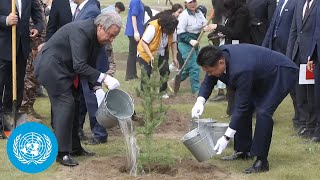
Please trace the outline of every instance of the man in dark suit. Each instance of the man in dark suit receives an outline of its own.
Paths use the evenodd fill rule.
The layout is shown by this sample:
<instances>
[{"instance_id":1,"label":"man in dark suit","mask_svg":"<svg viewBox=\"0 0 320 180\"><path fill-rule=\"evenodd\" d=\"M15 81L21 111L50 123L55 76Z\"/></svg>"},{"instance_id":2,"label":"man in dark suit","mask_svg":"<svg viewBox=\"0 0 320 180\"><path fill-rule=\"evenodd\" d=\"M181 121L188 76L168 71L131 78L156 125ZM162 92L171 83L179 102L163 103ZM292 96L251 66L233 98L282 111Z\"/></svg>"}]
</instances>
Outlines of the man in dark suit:
<instances>
[{"instance_id":1,"label":"man in dark suit","mask_svg":"<svg viewBox=\"0 0 320 180\"><path fill-rule=\"evenodd\" d=\"M273 15L277 5L277 0L246 0L246 3L251 14L251 33L252 39L255 43L257 45L261 45L263 41L267 31Z\"/></svg>"},{"instance_id":2,"label":"man in dark suit","mask_svg":"<svg viewBox=\"0 0 320 180\"><path fill-rule=\"evenodd\" d=\"M250 151L251 155L258 157L252 166L243 171L246 173L253 173L267 171L269 170L269 164L267 159L272 136L273 126L273 121L272 116L278 106L288 94L295 83L298 73L298 67L288 58L284 55L266 48L247 44L240 44L236 45L227 45L219 47L213 46L208 46L203 48L198 55L197 62L207 74L201 86L197 100L192 110L192 117L198 118L202 113L204 109L204 104L211 94L214 87L218 79L236 90L235 95L235 107L231 117L231 121L225 135L220 138L214 148L217 152L217 154L221 154L226 147L230 138L233 138L236 132L246 137L252 132L252 123L248 123L247 118L252 115L254 108L256 112L256 127ZM239 146L236 150L246 152L242 148L247 148L246 144L242 147Z\"/></svg>"},{"instance_id":3,"label":"man in dark suit","mask_svg":"<svg viewBox=\"0 0 320 180\"><path fill-rule=\"evenodd\" d=\"M263 46L282 53L282 54L286 54L286 52L288 41L291 26L294 12L297 0L280 0L278 5L275 11L271 22L263 42L262 46ZM293 102L294 110L295 113L293 119L293 125L296 130L299 126L299 124L298 113L296 105L296 100L295 91L293 90L290 94Z\"/></svg>"},{"instance_id":4,"label":"man in dark suit","mask_svg":"<svg viewBox=\"0 0 320 180\"><path fill-rule=\"evenodd\" d=\"M87 79L81 79L80 96L80 100L79 125L79 135L82 140L85 136L83 130L83 126L85 122L85 119L87 112L89 113L90 125L93 136L86 144L94 145L97 144L106 143L107 139L107 133L106 129L101 126L97 121L95 116L98 106L96 97L93 91L90 90ZM101 13L100 9L97 7L97 3L93 0L87 0L89 1L81 0L74 0L78 7L76 8L74 16L73 21L85 20L86 19L94 18ZM101 72L107 72L108 68L106 53L102 47L98 56L97 65L97 69Z\"/></svg>"},{"instance_id":5,"label":"man in dark suit","mask_svg":"<svg viewBox=\"0 0 320 180\"><path fill-rule=\"evenodd\" d=\"M0 117L2 117L4 113L11 113L12 103L12 39L11 41L12 33L12 26L16 25L17 29L16 34L16 58L17 68L16 72L17 78L16 80L17 84L17 110L19 110L23 98L24 82L25 72L27 59L31 50L30 45L30 37L35 37L39 35L42 31L44 27L43 22L40 5L33 0L18 0L17 7L17 14L11 14L11 0L1 0L0 3L0 72ZM29 24L30 16L34 23L34 27L29 31Z\"/></svg>"},{"instance_id":6,"label":"man in dark suit","mask_svg":"<svg viewBox=\"0 0 320 180\"><path fill-rule=\"evenodd\" d=\"M320 4L319 2L317 5L316 24L315 22L316 26L313 37L312 36L313 42L311 48L309 60L307 64L308 69L314 72L315 82L315 86L314 84L315 90L315 96L316 106L318 109L316 112L317 120L316 126L311 140L318 143L320 142L320 110L319 112L320 102L320 32Z\"/></svg>"},{"instance_id":7,"label":"man in dark suit","mask_svg":"<svg viewBox=\"0 0 320 180\"><path fill-rule=\"evenodd\" d=\"M35 62L35 75L37 79L46 89L51 103L52 111L52 117L55 135L58 141L58 150L57 161L63 165L70 166L75 166L79 164L70 156L85 156L92 155L84 150L81 146L78 134L78 127L79 121L75 118L79 112L79 104L77 104L79 96L78 85L79 87L79 78L83 79L87 79L92 87L98 83L104 83L110 89L118 88L120 84L118 80L95 69L96 65L97 56L101 46L111 42L119 33L122 25L120 16L114 13L109 13L101 15L94 19L88 19L67 24L58 30L43 47L39 53Z\"/></svg>"},{"instance_id":8,"label":"man in dark suit","mask_svg":"<svg viewBox=\"0 0 320 180\"><path fill-rule=\"evenodd\" d=\"M310 49L312 44L312 38L315 32L315 19L319 18L316 14L317 0L308 0L304 1L298 1L296 5L295 12L293 16L292 24L290 32L286 54L291 59L299 66L302 64L307 64L307 60L310 53ZM297 83L295 88L296 96L297 109L299 117L299 126L298 135L305 138L311 138L316 124L316 112L314 94L314 85L310 84L299 84Z\"/></svg>"}]
</instances>

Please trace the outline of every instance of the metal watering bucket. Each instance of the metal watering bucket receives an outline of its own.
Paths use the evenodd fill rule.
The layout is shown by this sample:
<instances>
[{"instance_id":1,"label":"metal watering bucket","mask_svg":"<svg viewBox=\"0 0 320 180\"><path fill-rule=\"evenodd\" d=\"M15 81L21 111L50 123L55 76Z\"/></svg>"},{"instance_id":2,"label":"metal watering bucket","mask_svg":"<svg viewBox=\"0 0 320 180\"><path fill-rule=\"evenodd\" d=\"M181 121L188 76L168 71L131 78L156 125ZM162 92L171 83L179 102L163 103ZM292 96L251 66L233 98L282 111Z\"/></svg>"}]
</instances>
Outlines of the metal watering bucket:
<instances>
[{"instance_id":1,"label":"metal watering bucket","mask_svg":"<svg viewBox=\"0 0 320 180\"><path fill-rule=\"evenodd\" d=\"M214 143L216 144L220 137L221 138L223 136L229 125L228 123L213 123L211 124L207 124L208 128L209 131L212 137Z\"/></svg>"},{"instance_id":2,"label":"metal watering bucket","mask_svg":"<svg viewBox=\"0 0 320 180\"><path fill-rule=\"evenodd\" d=\"M194 129L183 136L181 140L182 142L188 149L199 162L205 161L215 155L214 147L214 143L211 135L207 125L202 126Z\"/></svg>"},{"instance_id":3,"label":"metal watering bucket","mask_svg":"<svg viewBox=\"0 0 320 180\"><path fill-rule=\"evenodd\" d=\"M191 121L191 125L189 130L191 130L198 127L199 126L207 125L208 124L212 124L218 121L211 118L206 118L208 119L192 119Z\"/></svg>"},{"instance_id":4,"label":"metal watering bucket","mask_svg":"<svg viewBox=\"0 0 320 180\"><path fill-rule=\"evenodd\" d=\"M118 120L131 118L134 112L134 106L132 98L125 92L119 89L113 89L115 90L110 90L107 92L96 113L96 118L99 124L103 126L105 128L111 128L117 125L118 125Z\"/></svg>"}]
</instances>

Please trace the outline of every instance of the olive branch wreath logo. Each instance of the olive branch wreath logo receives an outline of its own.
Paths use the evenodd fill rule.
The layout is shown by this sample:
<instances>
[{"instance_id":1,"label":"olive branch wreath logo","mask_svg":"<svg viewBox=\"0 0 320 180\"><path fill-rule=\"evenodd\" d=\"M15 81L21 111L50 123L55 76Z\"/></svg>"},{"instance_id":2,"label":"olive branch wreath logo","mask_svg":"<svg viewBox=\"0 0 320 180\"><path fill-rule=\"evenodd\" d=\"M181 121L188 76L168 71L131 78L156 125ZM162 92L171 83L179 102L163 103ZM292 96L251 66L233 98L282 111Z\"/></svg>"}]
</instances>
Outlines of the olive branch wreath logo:
<instances>
[{"instance_id":1,"label":"olive branch wreath logo","mask_svg":"<svg viewBox=\"0 0 320 180\"><path fill-rule=\"evenodd\" d=\"M28 164L33 163L37 165L37 164L41 164L47 160L50 155L50 154L52 150L52 146L51 141L47 135L43 134L47 147L46 146L46 151L42 157L38 160L31 159L29 160L25 159L20 153L19 148L18 150L18 145L20 138L21 134L14 139L13 147L13 151L15 156L20 162L24 164Z\"/></svg>"}]
</instances>

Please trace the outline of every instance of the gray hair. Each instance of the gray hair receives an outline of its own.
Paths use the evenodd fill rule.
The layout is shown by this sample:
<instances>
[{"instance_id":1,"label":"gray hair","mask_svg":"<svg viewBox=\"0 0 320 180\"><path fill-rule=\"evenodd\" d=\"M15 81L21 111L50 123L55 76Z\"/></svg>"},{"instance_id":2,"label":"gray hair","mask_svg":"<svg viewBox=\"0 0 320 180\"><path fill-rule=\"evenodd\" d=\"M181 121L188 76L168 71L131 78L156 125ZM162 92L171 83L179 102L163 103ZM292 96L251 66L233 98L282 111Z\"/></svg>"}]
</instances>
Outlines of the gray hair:
<instances>
[{"instance_id":1,"label":"gray hair","mask_svg":"<svg viewBox=\"0 0 320 180\"><path fill-rule=\"evenodd\" d=\"M121 17L115 12L106 12L108 13L101 14L94 19L94 23L96 26L101 25L102 25L105 30L107 30L111 25L115 25L119 27L120 29L122 26Z\"/></svg>"}]
</instances>

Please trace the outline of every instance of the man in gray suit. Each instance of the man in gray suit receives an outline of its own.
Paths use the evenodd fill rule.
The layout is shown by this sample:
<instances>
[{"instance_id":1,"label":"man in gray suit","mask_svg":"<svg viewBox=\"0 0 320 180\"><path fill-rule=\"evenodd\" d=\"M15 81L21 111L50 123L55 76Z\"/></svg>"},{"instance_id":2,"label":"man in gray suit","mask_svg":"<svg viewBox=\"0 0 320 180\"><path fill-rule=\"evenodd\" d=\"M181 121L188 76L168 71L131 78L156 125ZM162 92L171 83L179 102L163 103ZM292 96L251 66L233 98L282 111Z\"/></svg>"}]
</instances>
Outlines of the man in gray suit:
<instances>
[{"instance_id":1,"label":"man in gray suit","mask_svg":"<svg viewBox=\"0 0 320 180\"><path fill-rule=\"evenodd\" d=\"M307 0L303 1L301 0L297 2L292 22L286 53L286 55L294 61L298 66L301 64L307 64L308 55L309 55L312 43L312 38L315 31L315 21L317 17L316 12L318 0ZM314 85L302 85L297 83L295 89L296 93L296 97L297 109L299 117L299 126L298 135L302 137L309 138L312 136L316 123L314 89Z\"/></svg>"},{"instance_id":2,"label":"man in gray suit","mask_svg":"<svg viewBox=\"0 0 320 180\"><path fill-rule=\"evenodd\" d=\"M77 133L78 131L76 115L79 111L79 104L77 104L79 96L79 75L81 79L87 79L90 84L91 89L96 90L95 85L99 83L104 83L111 90L121 86L118 80L95 69L97 56L101 46L111 42L119 33L122 25L120 16L115 13L109 13L100 15L96 18L73 22L64 26L57 31L43 47L39 53L34 65L35 69L35 75L37 79L47 90L51 104L52 110L52 118L55 135L58 141L58 151L57 162L66 166L75 166L79 164L72 159L71 155L78 156L89 156L93 154L85 151L81 146L79 137Z\"/></svg>"}]
</instances>

